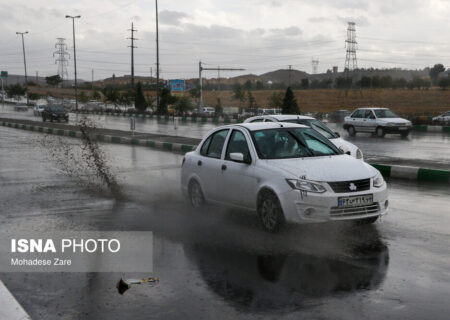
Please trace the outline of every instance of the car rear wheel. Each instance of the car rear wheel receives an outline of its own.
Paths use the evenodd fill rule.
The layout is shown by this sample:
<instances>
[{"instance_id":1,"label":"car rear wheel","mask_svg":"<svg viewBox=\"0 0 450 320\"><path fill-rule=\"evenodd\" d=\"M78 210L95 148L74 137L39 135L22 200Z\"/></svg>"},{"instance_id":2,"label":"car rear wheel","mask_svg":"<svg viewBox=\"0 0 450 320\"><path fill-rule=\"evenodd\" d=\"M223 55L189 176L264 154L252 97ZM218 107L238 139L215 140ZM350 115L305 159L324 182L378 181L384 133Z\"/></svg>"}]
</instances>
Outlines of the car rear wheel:
<instances>
[{"instance_id":1,"label":"car rear wheel","mask_svg":"<svg viewBox=\"0 0 450 320\"><path fill-rule=\"evenodd\" d=\"M271 191L267 190L263 190L258 196L257 211L261 222L264 229L270 232L277 232L282 228L285 223L285 219L279 200L275 194Z\"/></svg>"},{"instance_id":2,"label":"car rear wheel","mask_svg":"<svg viewBox=\"0 0 450 320\"><path fill-rule=\"evenodd\" d=\"M385 136L385 133L383 128L382 127L378 127L376 130L376 133L377 137L381 138Z\"/></svg>"},{"instance_id":3,"label":"car rear wheel","mask_svg":"<svg viewBox=\"0 0 450 320\"><path fill-rule=\"evenodd\" d=\"M197 181L193 180L192 180L189 185L189 197L191 204L194 208L198 208L202 206L205 202L202 190L200 185Z\"/></svg>"},{"instance_id":4,"label":"car rear wheel","mask_svg":"<svg viewBox=\"0 0 450 320\"><path fill-rule=\"evenodd\" d=\"M353 126L349 126L347 130L350 137L351 136L355 136L356 132L354 127Z\"/></svg>"}]
</instances>

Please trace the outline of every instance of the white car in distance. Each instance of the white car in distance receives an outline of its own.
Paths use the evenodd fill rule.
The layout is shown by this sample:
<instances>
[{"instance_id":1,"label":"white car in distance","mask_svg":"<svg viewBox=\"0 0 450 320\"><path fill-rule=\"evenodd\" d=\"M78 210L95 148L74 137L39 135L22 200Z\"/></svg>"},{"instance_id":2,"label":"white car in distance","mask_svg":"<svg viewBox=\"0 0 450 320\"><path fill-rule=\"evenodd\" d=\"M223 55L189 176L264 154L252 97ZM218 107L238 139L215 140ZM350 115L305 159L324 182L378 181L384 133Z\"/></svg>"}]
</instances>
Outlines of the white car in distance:
<instances>
[{"instance_id":1,"label":"white car in distance","mask_svg":"<svg viewBox=\"0 0 450 320\"><path fill-rule=\"evenodd\" d=\"M380 172L368 164L343 153L332 143L314 130L306 126L289 123L272 123L247 123L219 127L210 132L202 141L194 151L187 153L183 159L181 174L181 185L183 194L187 196L194 207L199 207L205 202L222 205L233 206L256 211L265 229L272 232L279 230L285 222L300 223L326 222L333 220L358 220L369 223L375 222L379 216L386 214L388 209L388 194L386 184Z\"/></svg>"},{"instance_id":2,"label":"white car in distance","mask_svg":"<svg viewBox=\"0 0 450 320\"><path fill-rule=\"evenodd\" d=\"M432 118L432 121L437 123L446 125L450 124L450 111L447 112L443 114Z\"/></svg>"},{"instance_id":3,"label":"white car in distance","mask_svg":"<svg viewBox=\"0 0 450 320\"><path fill-rule=\"evenodd\" d=\"M399 134L403 137L407 137L412 129L412 123L405 119L401 118L389 109L385 108L359 108L353 112L350 116L345 117L343 126L348 132L349 136L355 136L357 132L363 132L376 134L376 136L381 138L385 136L385 134Z\"/></svg>"},{"instance_id":4,"label":"white car in distance","mask_svg":"<svg viewBox=\"0 0 450 320\"><path fill-rule=\"evenodd\" d=\"M345 153L349 154L355 158L363 160L363 154L361 150L355 145L341 138L339 133L333 131L322 122L319 120L309 116L297 115L266 115L260 116L251 117L245 120L244 123L267 122L282 122L295 123L305 125L315 130L331 141L331 142Z\"/></svg>"}]
</instances>

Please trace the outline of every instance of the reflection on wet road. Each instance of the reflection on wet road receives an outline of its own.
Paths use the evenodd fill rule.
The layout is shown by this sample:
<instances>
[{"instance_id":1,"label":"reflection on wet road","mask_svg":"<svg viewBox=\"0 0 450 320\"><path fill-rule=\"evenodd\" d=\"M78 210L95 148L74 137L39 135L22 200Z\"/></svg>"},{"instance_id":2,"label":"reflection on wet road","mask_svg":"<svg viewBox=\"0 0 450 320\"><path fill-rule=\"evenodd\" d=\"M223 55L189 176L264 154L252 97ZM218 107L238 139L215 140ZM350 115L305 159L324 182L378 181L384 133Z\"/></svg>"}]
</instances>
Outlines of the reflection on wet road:
<instances>
[{"instance_id":1,"label":"reflection on wet road","mask_svg":"<svg viewBox=\"0 0 450 320\"><path fill-rule=\"evenodd\" d=\"M264 233L251 213L212 207L193 212L182 197L179 188L179 170L182 156L143 148L120 145L102 144L110 166L125 194L125 198L119 201L100 185L94 189L85 187L82 181L67 177L54 162L40 142L43 136L0 126L0 228L19 232L25 230L150 230L154 232L154 272L147 274L125 274L129 278L159 277L160 283L134 286L123 295L119 295L115 286L122 275L112 273L0 274L0 277L34 319L137 319L160 318L170 319L259 318L407 319L446 319L449 312L448 302L450 270L449 258L450 192L448 186L414 184L407 182L389 182L391 206L390 214L374 225L357 227L343 223L291 226L283 233L275 235ZM62 138L60 143L75 143L74 139Z\"/></svg>"}]
</instances>

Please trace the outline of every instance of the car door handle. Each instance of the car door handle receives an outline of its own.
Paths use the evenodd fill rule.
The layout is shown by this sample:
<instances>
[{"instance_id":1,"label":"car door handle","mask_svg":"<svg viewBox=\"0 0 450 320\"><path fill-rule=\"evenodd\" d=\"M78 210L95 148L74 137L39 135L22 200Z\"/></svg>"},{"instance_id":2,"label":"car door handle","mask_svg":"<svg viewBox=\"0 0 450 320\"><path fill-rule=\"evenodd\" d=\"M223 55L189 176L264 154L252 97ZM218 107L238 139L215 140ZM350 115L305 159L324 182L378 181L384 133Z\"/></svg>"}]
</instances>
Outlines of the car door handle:
<instances>
[{"instance_id":1,"label":"car door handle","mask_svg":"<svg viewBox=\"0 0 450 320\"><path fill-rule=\"evenodd\" d=\"M227 169L227 167L224 163L221 168L222 170L223 171Z\"/></svg>"},{"instance_id":2,"label":"car door handle","mask_svg":"<svg viewBox=\"0 0 450 320\"><path fill-rule=\"evenodd\" d=\"M201 166L202 165L202 161L199 160L197 163L198 166Z\"/></svg>"}]
</instances>

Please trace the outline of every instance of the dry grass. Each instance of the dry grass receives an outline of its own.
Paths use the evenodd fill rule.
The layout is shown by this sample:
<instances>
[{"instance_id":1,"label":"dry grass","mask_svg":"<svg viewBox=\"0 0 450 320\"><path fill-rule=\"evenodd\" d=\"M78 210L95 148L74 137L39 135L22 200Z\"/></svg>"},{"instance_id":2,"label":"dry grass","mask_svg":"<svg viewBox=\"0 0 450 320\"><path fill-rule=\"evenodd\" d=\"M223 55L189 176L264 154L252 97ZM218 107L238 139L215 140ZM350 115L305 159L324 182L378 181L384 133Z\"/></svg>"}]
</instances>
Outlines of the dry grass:
<instances>
[{"instance_id":1,"label":"dry grass","mask_svg":"<svg viewBox=\"0 0 450 320\"><path fill-rule=\"evenodd\" d=\"M344 90L333 89L313 90L295 90L294 93L300 108L302 112L317 112L328 113L334 110L342 109L353 110L358 107L370 106L387 107L391 108L393 111L404 114L439 114L450 110L450 90L441 90L437 88L433 88L428 90L390 89L377 89L349 90L346 97ZM230 91L204 91L204 103L208 106L215 106L219 96L224 107L248 107L246 102L242 103L232 98L233 93ZM48 88L30 87L30 91L42 94L51 94L58 97L73 97L73 89ZM267 108L270 95L278 91L268 90L251 92L260 108ZM91 94L90 90L83 90L87 95ZM154 92L145 92L145 94L154 95Z\"/></svg>"}]
</instances>

